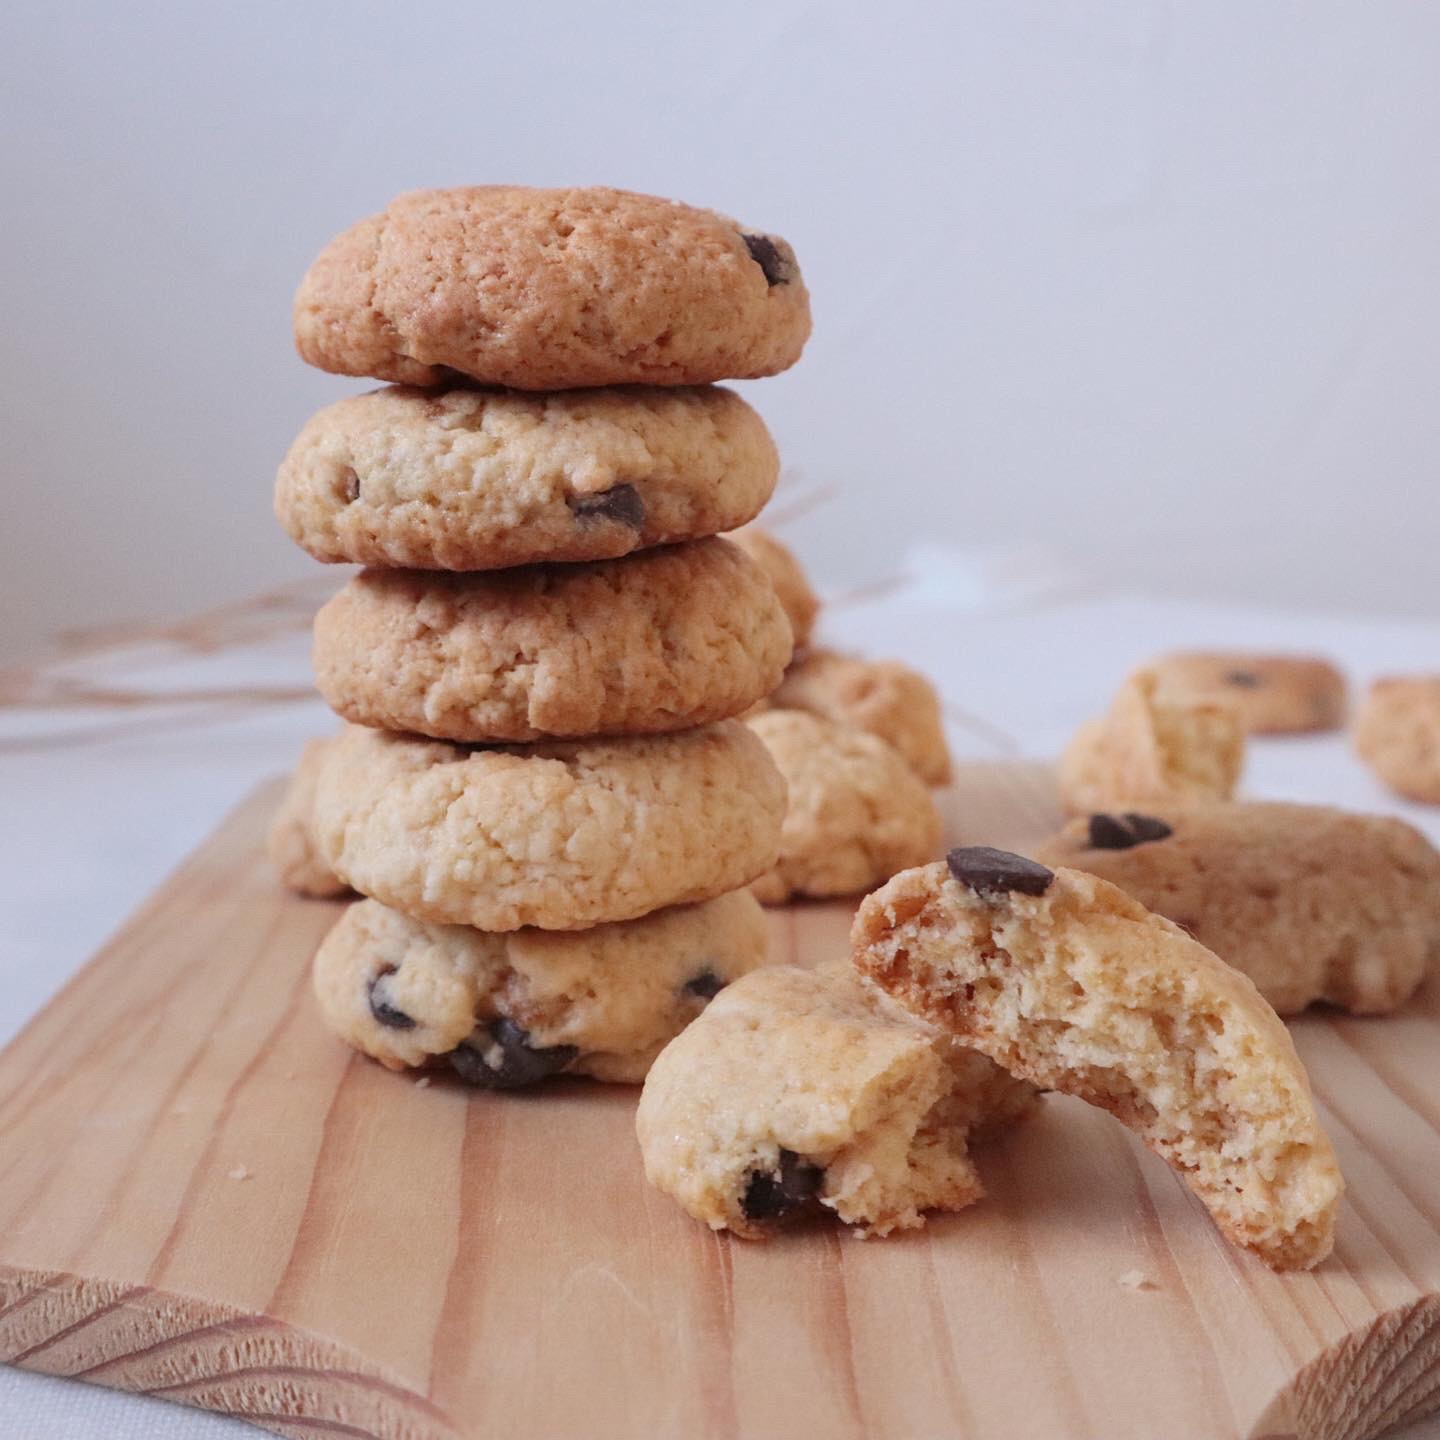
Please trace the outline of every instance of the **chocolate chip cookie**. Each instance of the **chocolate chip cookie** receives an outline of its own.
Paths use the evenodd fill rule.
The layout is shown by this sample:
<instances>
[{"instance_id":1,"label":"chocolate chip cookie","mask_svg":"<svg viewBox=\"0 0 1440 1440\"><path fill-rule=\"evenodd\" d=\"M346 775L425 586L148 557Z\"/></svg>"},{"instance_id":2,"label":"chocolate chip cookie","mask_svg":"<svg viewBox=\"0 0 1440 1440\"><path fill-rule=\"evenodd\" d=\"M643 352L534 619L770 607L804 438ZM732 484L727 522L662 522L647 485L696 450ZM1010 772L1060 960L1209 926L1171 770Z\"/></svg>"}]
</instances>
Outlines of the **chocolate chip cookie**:
<instances>
[{"instance_id":1,"label":"chocolate chip cookie","mask_svg":"<svg viewBox=\"0 0 1440 1440\"><path fill-rule=\"evenodd\" d=\"M1359 754L1388 788L1407 798L1429 804L1440 804L1440 675L1384 678L1376 681L1368 693L1357 722L1355 741Z\"/></svg>"},{"instance_id":2,"label":"chocolate chip cookie","mask_svg":"<svg viewBox=\"0 0 1440 1440\"><path fill-rule=\"evenodd\" d=\"M487 570L542 561L585 561L618 557L654 545L710 535L741 525L761 510L774 489L779 463L773 442L758 414L734 393L717 387L575 391L544 395L459 389L440 392L396 386L344 399L310 418L279 468L275 494L276 516L296 542L320 561L443 570Z\"/></svg>"},{"instance_id":3,"label":"chocolate chip cookie","mask_svg":"<svg viewBox=\"0 0 1440 1440\"><path fill-rule=\"evenodd\" d=\"M776 374L797 361L811 329L809 300L794 253L786 242L709 211L662 199L603 187L550 190L498 185L409 192L330 242L305 274L294 303L295 342L302 358L324 370L422 386L449 386L458 376L522 391L636 384L685 385Z\"/></svg>"},{"instance_id":4,"label":"chocolate chip cookie","mask_svg":"<svg viewBox=\"0 0 1440 1440\"><path fill-rule=\"evenodd\" d=\"M1228 701L1249 733L1270 734L1317 732L1338 729L1345 723L1346 681L1338 669L1324 658L1242 652L1186 652L1164 654L1146 666L1168 691L1193 699Z\"/></svg>"},{"instance_id":5,"label":"chocolate chip cookie","mask_svg":"<svg viewBox=\"0 0 1440 1440\"><path fill-rule=\"evenodd\" d=\"M684 729L740 713L775 687L792 652L789 625L765 575L742 551L722 539L711 539L651 550L620 560L472 574L368 570L352 579L315 617L314 658L317 686L336 713L359 724L467 742L527 741L550 737L660 733Z\"/></svg>"},{"instance_id":6,"label":"chocolate chip cookie","mask_svg":"<svg viewBox=\"0 0 1440 1440\"><path fill-rule=\"evenodd\" d=\"M267 854L283 886L298 893L317 898L330 898L346 894L349 887L333 871L318 853L313 826L314 799L319 772L333 742L328 738L307 741L266 837Z\"/></svg>"},{"instance_id":7,"label":"chocolate chip cookie","mask_svg":"<svg viewBox=\"0 0 1440 1440\"><path fill-rule=\"evenodd\" d=\"M1013 1074L1109 1110L1177 1171L1228 1236L1277 1269L1309 1268L1329 1254L1343 1182L1311 1097L1308 1079L1283 1023L1249 980L1176 926L1096 876L981 847L954 850L943 862L903 873L863 902L851 933L857 968L913 1012L981 1051Z\"/></svg>"},{"instance_id":8,"label":"chocolate chip cookie","mask_svg":"<svg viewBox=\"0 0 1440 1440\"><path fill-rule=\"evenodd\" d=\"M755 525L747 525L727 537L743 549L768 576L792 627L795 650L800 650L808 644L821 603L793 551L770 532Z\"/></svg>"},{"instance_id":9,"label":"chocolate chip cookie","mask_svg":"<svg viewBox=\"0 0 1440 1440\"><path fill-rule=\"evenodd\" d=\"M700 1019L663 1050L648 1075L635 1121L648 1180L698 1219L748 1238L765 1238L783 1221L824 1207L869 1235L922 1225L926 1210L959 1210L984 1195L968 1149L972 1141L1021 1117L1035 1104L1035 1089L866 990L849 965L841 961L813 971L787 966L755 971L719 996Z\"/></svg>"}]
</instances>

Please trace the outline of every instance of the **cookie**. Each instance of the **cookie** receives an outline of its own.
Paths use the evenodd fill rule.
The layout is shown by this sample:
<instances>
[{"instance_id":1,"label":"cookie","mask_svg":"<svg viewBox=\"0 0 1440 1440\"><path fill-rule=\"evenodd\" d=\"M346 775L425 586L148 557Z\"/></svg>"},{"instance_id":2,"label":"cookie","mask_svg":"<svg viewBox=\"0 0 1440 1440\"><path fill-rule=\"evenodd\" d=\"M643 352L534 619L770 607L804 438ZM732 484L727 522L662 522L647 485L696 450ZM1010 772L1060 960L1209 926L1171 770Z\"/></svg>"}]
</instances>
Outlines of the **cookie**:
<instances>
[{"instance_id":1,"label":"cookie","mask_svg":"<svg viewBox=\"0 0 1440 1440\"><path fill-rule=\"evenodd\" d=\"M1227 701L1235 709L1248 733L1270 734L1317 732L1337 729L1345 723L1346 685L1343 675L1323 658L1241 652L1173 652L1156 659L1146 667L1167 690L1190 699Z\"/></svg>"},{"instance_id":2,"label":"cookie","mask_svg":"<svg viewBox=\"0 0 1440 1440\"><path fill-rule=\"evenodd\" d=\"M1355 739L1357 751L1383 783L1401 796L1424 803L1440 804L1440 675L1383 678L1373 683L1357 720Z\"/></svg>"},{"instance_id":3,"label":"cookie","mask_svg":"<svg viewBox=\"0 0 1440 1440\"><path fill-rule=\"evenodd\" d=\"M695 1023L664 1049L647 1078L635 1121L647 1178L697 1219L748 1238L765 1238L783 1221L825 1207L868 1235L919 1226L926 1210L958 1210L982 1197L983 1189L969 1153L969 1141L1022 1117L1035 1103L1035 1089L867 992L849 965L841 961L816 970L777 966L754 972L722 993Z\"/></svg>"},{"instance_id":4,"label":"cookie","mask_svg":"<svg viewBox=\"0 0 1440 1440\"><path fill-rule=\"evenodd\" d=\"M1188 700L1167 691L1153 674L1141 670L1124 683L1106 715L1081 727L1060 759L1059 780L1062 801L1073 812L1229 799L1238 783L1244 764L1245 734L1238 714L1228 703L1210 700Z\"/></svg>"},{"instance_id":5,"label":"cookie","mask_svg":"<svg viewBox=\"0 0 1440 1440\"><path fill-rule=\"evenodd\" d=\"M758 903L743 890L697 904L662 910L635 920L570 932L523 929L503 934L425 923L368 899L350 907L323 942L315 958L314 986L326 1023L343 1040L393 1070L440 1064L469 1084L485 1088L514 1088L561 1072L626 1083L641 1081L659 1049L684 1029L725 986L765 961L769 930Z\"/></svg>"},{"instance_id":6,"label":"cookie","mask_svg":"<svg viewBox=\"0 0 1440 1440\"><path fill-rule=\"evenodd\" d=\"M335 872L362 893L421 919L501 932L529 926L566 931L635 918L662 907L709 899L748 884L775 864L784 809L784 783L762 743L739 721L724 721L668 736L539 744L531 747L467 747L351 726L341 733L320 772L315 801L315 832L320 853Z\"/></svg>"},{"instance_id":7,"label":"cookie","mask_svg":"<svg viewBox=\"0 0 1440 1440\"><path fill-rule=\"evenodd\" d=\"M1329 1254L1343 1181L1315 1110L1307 1077L1286 1028L1249 980L1181 930L1101 878L983 847L951 851L946 861L904 873L863 902L851 931L855 963L862 973L913 1011L1039 1087L1064 1091L1111 1112L1179 1173L1228 1236L1277 1269L1309 1268Z\"/></svg>"},{"instance_id":8,"label":"cookie","mask_svg":"<svg viewBox=\"0 0 1440 1440\"><path fill-rule=\"evenodd\" d=\"M347 398L320 411L307 422L279 468L275 493L276 516L293 539L318 560L421 569L486 570L544 561L586 561L619 557L650 546L711 535L738 526L758 513L774 489L779 464L774 444L757 413L733 392L715 387L581 391L536 395L456 389L438 393L395 386Z\"/></svg>"},{"instance_id":9,"label":"cookie","mask_svg":"<svg viewBox=\"0 0 1440 1440\"><path fill-rule=\"evenodd\" d=\"M318 774L333 741L327 738L307 741L272 821L266 843L267 854L282 884L291 891L317 898L330 898L346 894L349 886L333 872L318 852L313 829L313 807Z\"/></svg>"},{"instance_id":10,"label":"cookie","mask_svg":"<svg viewBox=\"0 0 1440 1440\"><path fill-rule=\"evenodd\" d=\"M644 552L622 560L469 574L368 570L352 579L315 617L313 657L318 688L336 713L359 724L459 741L494 742L677 731L737 714L774 689L792 652L789 626L765 576L739 549L718 538Z\"/></svg>"},{"instance_id":11,"label":"cookie","mask_svg":"<svg viewBox=\"0 0 1440 1440\"><path fill-rule=\"evenodd\" d=\"M808 295L792 250L785 240L748 229L720 215L668 200L602 187L549 190L511 186L477 186L409 192L330 242L307 271L294 302L295 341L302 359L326 371L423 386L450 385L458 376L522 391L633 384L688 385L777 374L797 361L811 329Z\"/></svg>"},{"instance_id":12,"label":"cookie","mask_svg":"<svg viewBox=\"0 0 1440 1440\"><path fill-rule=\"evenodd\" d=\"M859 729L795 710L769 709L746 722L764 743L786 781L788 799L775 867L753 886L754 892L765 904L779 903L792 896L822 897L860 894L902 869L923 862L939 849L942 823L931 794L893 748Z\"/></svg>"},{"instance_id":13,"label":"cookie","mask_svg":"<svg viewBox=\"0 0 1440 1440\"><path fill-rule=\"evenodd\" d=\"M1252 981L1278 1013L1293 1014L1320 1000L1356 1013L1381 1014L1403 1006L1440 956L1440 855L1416 829L1394 818L1352 814L1319 805L1214 803L1135 814L1097 814L1078 820L1033 852L1044 865L1082 869L1116 884L1144 906L1172 920Z\"/></svg>"},{"instance_id":14,"label":"cookie","mask_svg":"<svg viewBox=\"0 0 1440 1440\"><path fill-rule=\"evenodd\" d=\"M772 697L774 706L798 709L857 727L891 744L927 785L943 785L951 777L951 763L943 726L939 698L930 682L916 671L894 660L871 661L818 648L797 659Z\"/></svg>"},{"instance_id":15,"label":"cookie","mask_svg":"<svg viewBox=\"0 0 1440 1440\"><path fill-rule=\"evenodd\" d=\"M747 525L727 537L741 547L767 574L792 627L795 650L800 650L808 643L820 608L820 602L798 560L791 549L769 532L755 525Z\"/></svg>"}]
</instances>

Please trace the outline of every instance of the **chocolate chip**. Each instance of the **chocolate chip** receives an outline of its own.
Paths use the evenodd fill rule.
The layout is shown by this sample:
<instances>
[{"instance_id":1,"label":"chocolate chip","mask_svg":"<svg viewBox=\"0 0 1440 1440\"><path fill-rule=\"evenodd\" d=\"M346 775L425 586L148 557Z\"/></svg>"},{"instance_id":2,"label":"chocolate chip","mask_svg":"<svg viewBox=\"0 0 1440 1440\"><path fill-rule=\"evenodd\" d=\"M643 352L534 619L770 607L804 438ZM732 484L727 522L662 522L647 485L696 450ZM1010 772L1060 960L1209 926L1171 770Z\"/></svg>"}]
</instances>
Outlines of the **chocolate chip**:
<instances>
[{"instance_id":1,"label":"chocolate chip","mask_svg":"<svg viewBox=\"0 0 1440 1440\"><path fill-rule=\"evenodd\" d=\"M741 234L752 259L759 264L770 287L789 283L794 278L795 268L793 262L784 255L771 237L764 235Z\"/></svg>"},{"instance_id":2,"label":"chocolate chip","mask_svg":"<svg viewBox=\"0 0 1440 1440\"><path fill-rule=\"evenodd\" d=\"M1045 892L1053 878L1053 872L1038 863L1015 854L990 847L958 847L946 855L947 866L955 879L983 896L996 896L1010 892L1036 896Z\"/></svg>"},{"instance_id":3,"label":"chocolate chip","mask_svg":"<svg viewBox=\"0 0 1440 1440\"><path fill-rule=\"evenodd\" d=\"M371 1014L380 1025L397 1030L410 1030L416 1027L417 1020L389 1003L380 992L381 983L390 975L395 973L395 966L388 966L376 974L369 984L367 996Z\"/></svg>"},{"instance_id":4,"label":"chocolate chip","mask_svg":"<svg viewBox=\"0 0 1440 1440\"><path fill-rule=\"evenodd\" d=\"M1125 850L1144 843L1161 840L1173 834L1171 827L1160 819L1127 811L1123 815L1097 814L1091 816L1089 822L1089 848L1108 850Z\"/></svg>"},{"instance_id":5,"label":"chocolate chip","mask_svg":"<svg viewBox=\"0 0 1440 1440\"><path fill-rule=\"evenodd\" d=\"M571 496L567 502L573 514L581 521L606 520L624 524L639 532L645 526L646 508L643 499L635 487L627 483L614 486L607 490L595 494Z\"/></svg>"},{"instance_id":6,"label":"chocolate chip","mask_svg":"<svg viewBox=\"0 0 1440 1440\"><path fill-rule=\"evenodd\" d=\"M705 1000L713 999L728 983L712 970L707 968L688 981L683 988L686 994Z\"/></svg>"},{"instance_id":7,"label":"chocolate chip","mask_svg":"<svg viewBox=\"0 0 1440 1440\"><path fill-rule=\"evenodd\" d=\"M770 1221L783 1219L805 1208L816 1196L824 1176L823 1169L808 1162L795 1152L783 1148L779 1151L777 1171L754 1171L749 1177L741 1203L745 1216L752 1221Z\"/></svg>"},{"instance_id":8,"label":"chocolate chip","mask_svg":"<svg viewBox=\"0 0 1440 1440\"><path fill-rule=\"evenodd\" d=\"M341 472L340 479L342 496L346 504L352 504L360 498L360 482L358 474L352 467L347 467Z\"/></svg>"},{"instance_id":9,"label":"chocolate chip","mask_svg":"<svg viewBox=\"0 0 1440 1440\"><path fill-rule=\"evenodd\" d=\"M528 1032L506 1017L499 1017L487 1026L481 1026L446 1057L455 1073L468 1084L483 1088L514 1088L531 1084L561 1071L575 1059L579 1051L573 1046L532 1047Z\"/></svg>"},{"instance_id":10,"label":"chocolate chip","mask_svg":"<svg viewBox=\"0 0 1440 1440\"><path fill-rule=\"evenodd\" d=\"M1250 689L1259 687L1262 683L1262 677L1253 671L1241 670L1228 671L1224 677L1226 682L1237 687Z\"/></svg>"}]
</instances>

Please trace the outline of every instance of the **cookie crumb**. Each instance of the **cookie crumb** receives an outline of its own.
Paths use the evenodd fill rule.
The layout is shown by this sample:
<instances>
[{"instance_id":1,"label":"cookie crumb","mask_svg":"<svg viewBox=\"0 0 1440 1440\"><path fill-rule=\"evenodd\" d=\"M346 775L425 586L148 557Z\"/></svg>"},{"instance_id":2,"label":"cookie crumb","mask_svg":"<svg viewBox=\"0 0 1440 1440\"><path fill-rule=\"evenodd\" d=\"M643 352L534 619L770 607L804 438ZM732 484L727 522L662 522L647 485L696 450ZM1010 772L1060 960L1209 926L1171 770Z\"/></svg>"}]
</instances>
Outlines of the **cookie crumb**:
<instances>
[{"instance_id":1,"label":"cookie crumb","mask_svg":"<svg viewBox=\"0 0 1440 1440\"><path fill-rule=\"evenodd\" d=\"M228 1178L234 1181L244 1181L251 1178L251 1173L245 1165L241 1164L234 1167L227 1172Z\"/></svg>"},{"instance_id":2,"label":"cookie crumb","mask_svg":"<svg viewBox=\"0 0 1440 1440\"><path fill-rule=\"evenodd\" d=\"M1118 1284L1124 1288L1132 1290L1148 1290L1157 1288L1156 1284L1144 1271L1133 1269L1122 1273L1118 1278Z\"/></svg>"}]
</instances>

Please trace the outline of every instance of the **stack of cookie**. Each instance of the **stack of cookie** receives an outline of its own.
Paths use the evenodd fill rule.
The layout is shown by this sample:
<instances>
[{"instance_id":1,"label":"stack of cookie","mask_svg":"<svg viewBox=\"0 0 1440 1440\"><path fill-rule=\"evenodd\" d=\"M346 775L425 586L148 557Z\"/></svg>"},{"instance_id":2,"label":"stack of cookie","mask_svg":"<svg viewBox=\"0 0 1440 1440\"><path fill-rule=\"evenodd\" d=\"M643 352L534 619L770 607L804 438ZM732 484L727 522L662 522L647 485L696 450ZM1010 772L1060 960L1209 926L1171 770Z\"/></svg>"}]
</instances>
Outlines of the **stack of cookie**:
<instances>
[{"instance_id":1,"label":"stack of cookie","mask_svg":"<svg viewBox=\"0 0 1440 1440\"><path fill-rule=\"evenodd\" d=\"M318 560L366 565L316 617L314 656L320 691L349 725L312 767L313 800L291 804L284 831L288 871L312 891L347 884L367 898L347 911L316 956L316 988L328 1023L346 1040L394 1069L442 1062L470 1084L507 1088L563 1071L631 1082L724 984L764 959L766 927L747 886L776 863L785 786L762 743L736 719L778 685L792 652L792 628L763 569L719 533L750 522L772 493L779 467L773 443L754 410L714 381L772 375L796 361L810 330L808 299L789 245L702 210L620 191L482 187L408 194L326 246L301 285L294 314L301 357L327 371L391 383L323 410L306 425L279 471L276 512L290 535Z\"/></svg>"}]
</instances>

